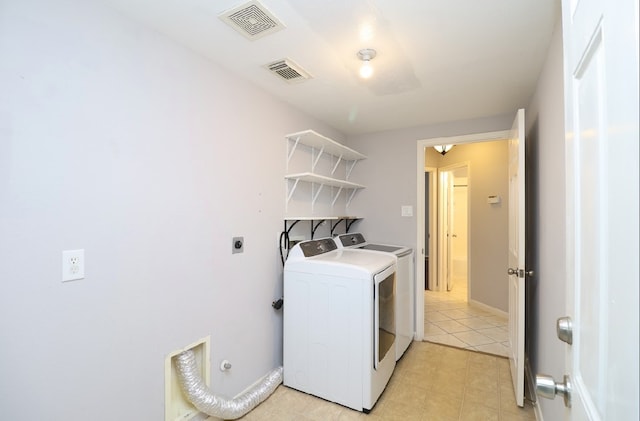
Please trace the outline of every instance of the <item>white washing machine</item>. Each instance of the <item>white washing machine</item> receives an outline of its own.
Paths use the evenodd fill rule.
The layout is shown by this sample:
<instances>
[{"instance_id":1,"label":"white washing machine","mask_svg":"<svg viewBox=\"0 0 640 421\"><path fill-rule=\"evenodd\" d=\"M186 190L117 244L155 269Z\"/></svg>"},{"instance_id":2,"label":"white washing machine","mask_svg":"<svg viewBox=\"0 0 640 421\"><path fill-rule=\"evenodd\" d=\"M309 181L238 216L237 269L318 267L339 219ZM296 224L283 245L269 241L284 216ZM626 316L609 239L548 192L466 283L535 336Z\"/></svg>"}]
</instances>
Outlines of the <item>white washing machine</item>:
<instances>
[{"instance_id":1,"label":"white washing machine","mask_svg":"<svg viewBox=\"0 0 640 421\"><path fill-rule=\"evenodd\" d=\"M367 243L362 233L360 233L338 235L335 239L336 243L339 248L349 248L372 252L385 253L389 253L397 258L397 272L395 317L396 321L396 360L399 360L413 340L415 332L414 321L415 316L414 301L415 294L414 281L413 249L403 246L376 244Z\"/></svg>"},{"instance_id":2,"label":"white washing machine","mask_svg":"<svg viewBox=\"0 0 640 421\"><path fill-rule=\"evenodd\" d=\"M291 249L284 266L284 328L283 361L285 385L356 410L367 412L372 409L388 382L395 367L395 291L396 259L390 255L366 253L348 249L339 249L332 238L300 242Z\"/></svg>"}]
</instances>

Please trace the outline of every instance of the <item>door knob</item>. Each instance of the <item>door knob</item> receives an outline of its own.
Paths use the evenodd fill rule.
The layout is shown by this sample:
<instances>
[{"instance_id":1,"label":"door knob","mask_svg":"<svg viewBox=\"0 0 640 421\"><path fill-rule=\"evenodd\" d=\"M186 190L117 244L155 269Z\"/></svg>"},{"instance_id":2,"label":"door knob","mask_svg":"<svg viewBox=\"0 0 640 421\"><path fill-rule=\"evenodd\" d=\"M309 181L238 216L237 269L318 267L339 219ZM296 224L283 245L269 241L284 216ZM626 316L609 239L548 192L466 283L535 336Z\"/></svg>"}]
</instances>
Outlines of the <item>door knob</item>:
<instances>
[{"instance_id":1,"label":"door knob","mask_svg":"<svg viewBox=\"0 0 640 421\"><path fill-rule=\"evenodd\" d=\"M554 399L557 394L563 396L565 406L569 408L571 407L571 383L570 378L567 374L563 378L563 383L556 383L552 376L541 374L543 375L536 375L536 391L538 396L549 399Z\"/></svg>"},{"instance_id":2,"label":"door knob","mask_svg":"<svg viewBox=\"0 0 640 421\"><path fill-rule=\"evenodd\" d=\"M508 268L508 274L511 275L518 275L518 269Z\"/></svg>"},{"instance_id":3,"label":"door knob","mask_svg":"<svg viewBox=\"0 0 640 421\"><path fill-rule=\"evenodd\" d=\"M560 340L572 346L572 331L573 327L572 325L572 321L570 317L563 317L557 319L557 335Z\"/></svg>"}]
</instances>

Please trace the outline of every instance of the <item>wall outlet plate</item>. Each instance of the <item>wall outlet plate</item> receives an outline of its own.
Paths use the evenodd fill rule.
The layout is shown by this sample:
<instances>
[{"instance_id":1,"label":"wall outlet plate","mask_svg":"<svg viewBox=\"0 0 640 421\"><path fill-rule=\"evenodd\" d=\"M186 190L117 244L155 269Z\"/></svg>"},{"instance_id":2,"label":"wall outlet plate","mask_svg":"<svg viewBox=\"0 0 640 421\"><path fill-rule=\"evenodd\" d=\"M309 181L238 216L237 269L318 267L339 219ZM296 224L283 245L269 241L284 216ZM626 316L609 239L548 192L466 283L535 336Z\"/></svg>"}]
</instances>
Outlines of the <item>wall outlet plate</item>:
<instances>
[{"instance_id":1,"label":"wall outlet plate","mask_svg":"<svg viewBox=\"0 0 640 421\"><path fill-rule=\"evenodd\" d=\"M68 250L62 252L62 282L84 279L85 275L84 274L84 249L77 250Z\"/></svg>"}]
</instances>

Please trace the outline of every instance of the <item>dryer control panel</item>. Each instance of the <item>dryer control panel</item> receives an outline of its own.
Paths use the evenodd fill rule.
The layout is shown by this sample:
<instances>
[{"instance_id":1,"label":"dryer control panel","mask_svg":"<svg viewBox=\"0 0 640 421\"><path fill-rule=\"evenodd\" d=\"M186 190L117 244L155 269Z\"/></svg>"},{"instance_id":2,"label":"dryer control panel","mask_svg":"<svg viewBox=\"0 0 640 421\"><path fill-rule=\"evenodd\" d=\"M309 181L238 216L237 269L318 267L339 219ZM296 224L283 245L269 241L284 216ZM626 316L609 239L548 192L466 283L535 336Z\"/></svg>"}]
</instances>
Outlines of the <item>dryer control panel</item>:
<instances>
[{"instance_id":1,"label":"dryer control panel","mask_svg":"<svg viewBox=\"0 0 640 421\"><path fill-rule=\"evenodd\" d=\"M325 238L323 239L305 241L298 244L300 247L305 257L310 257L322 254L331 251L336 250L337 246L332 238Z\"/></svg>"}]
</instances>

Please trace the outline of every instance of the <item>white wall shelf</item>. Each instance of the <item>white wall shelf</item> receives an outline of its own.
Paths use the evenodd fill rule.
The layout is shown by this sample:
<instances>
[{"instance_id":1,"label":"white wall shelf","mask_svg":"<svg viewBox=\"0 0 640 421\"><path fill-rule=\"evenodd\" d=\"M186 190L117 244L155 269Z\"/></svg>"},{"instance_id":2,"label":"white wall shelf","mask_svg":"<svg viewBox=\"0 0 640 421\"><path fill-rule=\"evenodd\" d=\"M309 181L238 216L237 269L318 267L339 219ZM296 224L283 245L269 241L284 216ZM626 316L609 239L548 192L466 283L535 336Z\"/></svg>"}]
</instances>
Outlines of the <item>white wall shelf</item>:
<instances>
[{"instance_id":1,"label":"white wall shelf","mask_svg":"<svg viewBox=\"0 0 640 421\"><path fill-rule=\"evenodd\" d=\"M365 187L364 186L354 183L307 172L308 173L302 173L286 175L285 178L293 182L289 189L287 197L287 201L289 201L294 193L299 182L300 181L316 184L318 188L314 188L314 191L312 199L312 206L325 185L339 189L332 195L332 204L333 206L343 189L350 189L351 193L348 198L347 202L347 206L351 201L356 191Z\"/></svg>"},{"instance_id":2,"label":"white wall shelf","mask_svg":"<svg viewBox=\"0 0 640 421\"><path fill-rule=\"evenodd\" d=\"M356 151L330 139L312 130L307 130L294 133L284 136L292 142L288 150L288 159L289 161L299 144L305 145L319 151L320 154L325 153L338 157L347 161L356 161L366 159L366 156Z\"/></svg>"},{"instance_id":3,"label":"white wall shelf","mask_svg":"<svg viewBox=\"0 0 640 421\"><path fill-rule=\"evenodd\" d=\"M299 131L285 136L287 140L287 169L300 144L311 148L311 171L286 175L287 185L287 205L298 187L300 181L312 184L311 204L312 210L325 185L338 190L331 190L331 206L334 206L343 190L348 190L346 201L346 207L348 207L356 192L366 186L347 181L355 165L359 160L366 159L366 156L356 151L330 139L312 130ZM345 178L343 179L321 175L316 172L317 165L322 155L330 155L335 157L335 163L332 162L331 174L333 177L341 163L345 163Z\"/></svg>"}]
</instances>

